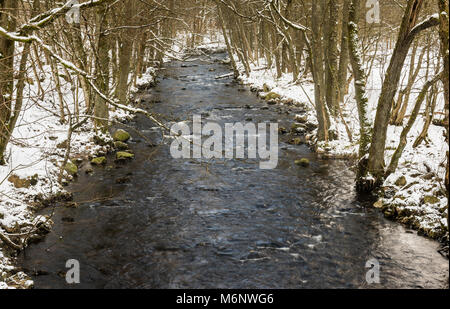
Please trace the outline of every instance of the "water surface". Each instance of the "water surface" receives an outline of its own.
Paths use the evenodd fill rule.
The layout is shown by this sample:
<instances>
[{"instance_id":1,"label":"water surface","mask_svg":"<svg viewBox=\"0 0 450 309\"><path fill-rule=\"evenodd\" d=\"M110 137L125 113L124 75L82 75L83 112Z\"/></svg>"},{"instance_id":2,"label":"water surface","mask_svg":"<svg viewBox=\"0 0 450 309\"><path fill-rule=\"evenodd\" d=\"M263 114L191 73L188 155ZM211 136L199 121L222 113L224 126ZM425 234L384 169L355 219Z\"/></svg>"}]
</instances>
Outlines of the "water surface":
<instances>
[{"instance_id":1,"label":"water surface","mask_svg":"<svg viewBox=\"0 0 450 309\"><path fill-rule=\"evenodd\" d=\"M372 199L357 196L354 190L354 175L349 162L320 159L305 146L287 145L287 137L281 137L278 169L262 171L255 160L172 160L167 145L171 140L161 141L161 134L149 120L139 117L130 124L157 143L166 142L162 147L150 147L141 136L134 134L133 148L137 159L124 166L113 165L106 169L97 168L92 176L82 175L70 188L80 205L78 209L56 208L54 229L43 242L30 246L21 258L22 266L38 276L33 276L36 288L72 288L65 283L66 260L77 259L81 265L81 283L74 288L376 288L448 288L448 261L437 252L438 244L383 218L371 205ZM171 62L162 70L158 86L145 93L142 107L157 113L166 121L192 120L192 114L202 114L205 120L213 120L220 124L245 121L260 122L279 121L281 126L289 128L294 114L302 111L291 107L270 106L230 79L214 79L219 75L228 73L230 68L214 60L225 55L213 55L185 63ZM365 262L374 257L381 263L381 284L367 286ZM300 168L293 163L298 158L311 159L310 168Z\"/></svg>"}]
</instances>

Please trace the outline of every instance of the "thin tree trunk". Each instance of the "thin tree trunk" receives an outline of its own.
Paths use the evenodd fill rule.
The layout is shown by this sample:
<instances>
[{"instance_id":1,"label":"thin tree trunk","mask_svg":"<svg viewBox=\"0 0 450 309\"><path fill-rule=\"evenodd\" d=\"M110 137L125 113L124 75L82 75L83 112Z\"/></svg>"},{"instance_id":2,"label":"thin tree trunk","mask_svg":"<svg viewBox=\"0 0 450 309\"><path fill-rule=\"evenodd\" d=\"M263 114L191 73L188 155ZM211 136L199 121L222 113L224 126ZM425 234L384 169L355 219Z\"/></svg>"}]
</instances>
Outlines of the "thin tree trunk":
<instances>
[{"instance_id":1,"label":"thin tree trunk","mask_svg":"<svg viewBox=\"0 0 450 309\"><path fill-rule=\"evenodd\" d=\"M432 80L427 82L424 86L416 100L414 108L406 126L402 131L399 144L392 158L389 166L386 172L385 177L387 177L396 171L398 164L400 158L407 144L407 137L412 127L416 120L423 102L430 87L435 83L442 78L442 73L438 75Z\"/></svg>"},{"instance_id":2,"label":"thin tree trunk","mask_svg":"<svg viewBox=\"0 0 450 309\"><path fill-rule=\"evenodd\" d=\"M329 16L328 25L328 30L326 34L328 42L326 50L326 94L327 104L331 114L335 117L338 113L338 78L338 48L337 44L338 34L338 9L337 0L329 0L327 12L327 16Z\"/></svg>"},{"instance_id":3,"label":"thin tree trunk","mask_svg":"<svg viewBox=\"0 0 450 309\"><path fill-rule=\"evenodd\" d=\"M320 21L320 11L317 2L313 2L312 7L312 30L311 55L310 53L311 61L311 69L313 73L315 89L315 98L316 110L319 125L318 136L319 141L329 141L329 115L326 106L326 101L325 97L326 89L324 82L324 70L323 65L324 61L323 57L322 30L319 23Z\"/></svg>"},{"instance_id":4,"label":"thin tree trunk","mask_svg":"<svg viewBox=\"0 0 450 309\"><path fill-rule=\"evenodd\" d=\"M344 98L347 93L346 86L348 70L349 58L348 32L349 12L349 0L344 0L343 12L342 17L342 27L341 46L341 50L339 63L338 80L339 93L338 104L344 102Z\"/></svg>"},{"instance_id":5,"label":"thin tree trunk","mask_svg":"<svg viewBox=\"0 0 450 309\"><path fill-rule=\"evenodd\" d=\"M444 66L444 73L442 77L442 81L444 85L445 111L445 117L444 124L446 129L447 137L447 142L449 142L449 80L449 69L450 65L449 52L449 0L437 0L438 5L440 13L440 18L439 35L441 42L441 54L443 58ZM447 162L445 179L445 183L447 195L447 198L450 191L449 174L450 157L447 151Z\"/></svg>"},{"instance_id":6,"label":"thin tree trunk","mask_svg":"<svg viewBox=\"0 0 450 309\"><path fill-rule=\"evenodd\" d=\"M98 52L96 62L97 71L96 78L96 85L101 92L105 94L109 94L109 49L110 51L108 40L104 33L104 29L107 27L106 14L107 9L106 6L100 6L96 12L98 24L98 39L97 48ZM104 133L108 129L109 123L106 119L109 119L109 111L107 102L103 98L96 94L94 113L96 118L95 120L96 126L100 128Z\"/></svg>"},{"instance_id":7,"label":"thin tree trunk","mask_svg":"<svg viewBox=\"0 0 450 309\"><path fill-rule=\"evenodd\" d=\"M227 33L226 29L224 25L224 21L223 14L220 7L220 4L217 3L217 9L219 17L219 23L222 30L222 32L227 48L230 59L234 74L235 79L239 76L239 72L234 58L233 52Z\"/></svg>"},{"instance_id":8,"label":"thin tree trunk","mask_svg":"<svg viewBox=\"0 0 450 309\"><path fill-rule=\"evenodd\" d=\"M422 131L417 138L413 146L413 148L417 148L422 142L426 140L428 133L429 128L432 122L435 109L437 101L437 90L435 86L433 86L432 89L432 94L428 96L426 109L425 114L425 122Z\"/></svg>"}]
</instances>

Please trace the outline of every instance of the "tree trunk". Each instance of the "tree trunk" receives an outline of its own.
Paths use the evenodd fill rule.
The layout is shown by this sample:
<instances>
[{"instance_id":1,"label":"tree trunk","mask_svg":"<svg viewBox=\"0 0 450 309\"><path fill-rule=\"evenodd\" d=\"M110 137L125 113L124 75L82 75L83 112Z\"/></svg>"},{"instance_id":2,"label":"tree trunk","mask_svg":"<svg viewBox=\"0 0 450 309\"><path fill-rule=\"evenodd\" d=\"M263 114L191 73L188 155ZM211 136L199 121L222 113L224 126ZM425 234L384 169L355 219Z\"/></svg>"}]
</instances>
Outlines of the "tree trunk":
<instances>
[{"instance_id":1,"label":"tree trunk","mask_svg":"<svg viewBox=\"0 0 450 309\"><path fill-rule=\"evenodd\" d=\"M133 49L133 41L134 31L130 30L124 30L119 37L119 72L118 76L119 76L116 92L117 97L120 103L125 105L127 104L128 86L128 82L130 73L132 53ZM136 2L133 0L129 0L124 2L124 9L125 11L123 17L124 22L129 24L133 20L134 8Z\"/></svg>"},{"instance_id":2,"label":"tree trunk","mask_svg":"<svg viewBox=\"0 0 450 309\"><path fill-rule=\"evenodd\" d=\"M447 133L447 142L449 142L449 68L450 64L449 57L449 0L437 0L440 13L440 18L439 35L441 42L441 54L443 58L444 66L444 73L442 79L444 86L445 108L445 118L444 123ZM447 153L447 162L445 180L445 185L447 189L447 197L450 190L449 177L449 170L450 160L449 153Z\"/></svg>"},{"instance_id":3,"label":"tree trunk","mask_svg":"<svg viewBox=\"0 0 450 309\"><path fill-rule=\"evenodd\" d=\"M110 49L108 39L104 33L104 31L107 27L106 14L107 10L106 6L101 6L97 9L98 33L98 40L97 47L98 51L96 64L96 85L101 92L105 94L109 94L109 51ZM94 112L96 120L95 119L96 126L100 128L103 132L107 131L109 124L109 109L106 101L97 94L96 97Z\"/></svg>"},{"instance_id":4,"label":"tree trunk","mask_svg":"<svg viewBox=\"0 0 450 309\"><path fill-rule=\"evenodd\" d=\"M315 0L312 4L312 32L311 51L310 55L311 59L311 69L313 74L315 89L315 103L319 126L318 135L318 141L329 141L329 115L326 106L326 97L325 99L326 88L324 82L324 70L323 66L324 62L323 54L322 35L322 30L320 26L320 12L318 4Z\"/></svg>"},{"instance_id":5,"label":"tree trunk","mask_svg":"<svg viewBox=\"0 0 450 309\"><path fill-rule=\"evenodd\" d=\"M361 192L370 190L373 184L368 177L368 171L367 158L369 151L371 135L371 126L368 114L368 98L366 92L366 81L367 79L364 70L361 57L361 52L362 48L360 43L358 27L358 14L360 7L360 0L351 0L349 6L349 12L348 33L349 37L348 42L348 48L354 77L355 97L357 103L360 127L359 160L357 175L357 189Z\"/></svg>"},{"instance_id":6,"label":"tree trunk","mask_svg":"<svg viewBox=\"0 0 450 309\"><path fill-rule=\"evenodd\" d=\"M235 79L239 76L239 72L235 61L233 52L227 33L227 31L224 24L225 22L223 16L223 14L220 7L220 4L217 4L217 8L219 19L219 23L222 30L222 32L227 48L230 59L234 74Z\"/></svg>"},{"instance_id":7,"label":"tree trunk","mask_svg":"<svg viewBox=\"0 0 450 309\"><path fill-rule=\"evenodd\" d=\"M12 133L9 128L9 123L11 118L14 87L14 64L15 42L0 36L0 165L5 165L5 152L10 136ZM16 20L15 15L17 7L17 1L13 0L0 0L0 8L4 12L0 12L0 26L1 26L9 31L15 31L16 27Z\"/></svg>"},{"instance_id":8,"label":"tree trunk","mask_svg":"<svg viewBox=\"0 0 450 309\"><path fill-rule=\"evenodd\" d=\"M344 102L344 98L347 93L346 87L349 59L348 31L349 13L349 0L344 0L343 12L342 17L342 27L341 46L341 50L339 63L338 80L339 94L338 100L338 104Z\"/></svg>"},{"instance_id":9,"label":"tree trunk","mask_svg":"<svg viewBox=\"0 0 450 309\"><path fill-rule=\"evenodd\" d=\"M328 25L328 29L326 34L328 42L327 44L326 61L326 96L327 104L331 114L335 117L338 113L338 79L337 81L338 73L338 48L337 44L338 34L338 9L337 0L329 0L327 16L329 16Z\"/></svg>"}]
</instances>

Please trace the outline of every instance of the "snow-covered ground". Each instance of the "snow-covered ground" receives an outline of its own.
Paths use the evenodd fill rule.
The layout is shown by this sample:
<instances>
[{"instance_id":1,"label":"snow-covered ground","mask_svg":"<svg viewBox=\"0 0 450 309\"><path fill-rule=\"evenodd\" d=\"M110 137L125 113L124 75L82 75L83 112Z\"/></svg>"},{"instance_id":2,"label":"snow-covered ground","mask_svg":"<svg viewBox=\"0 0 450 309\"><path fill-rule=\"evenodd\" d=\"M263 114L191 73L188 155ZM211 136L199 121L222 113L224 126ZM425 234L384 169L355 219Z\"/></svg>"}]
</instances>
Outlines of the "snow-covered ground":
<instances>
[{"instance_id":1,"label":"snow-covered ground","mask_svg":"<svg viewBox=\"0 0 450 309\"><path fill-rule=\"evenodd\" d=\"M408 136L408 144L399 163L398 170L387 179L384 183L386 194L375 206L381 208L386 215L396 219L418 230L428 236L438 239L448 233L447 217L448 213L448 200L445 194L444 181L446 163L446 153L449 148L444 138L445 128L431 125L428 132L428 141L413 150L413 143L422 130L424 123L423 114L426 103L424 102L421 112ZM275 68L268 68L263 58L256 63L251 63L251 76L246 76L243 65L238 63L241 74L240 79L242 83L258 89L258 95L265 97L268 93L273 92L280 95L279 104L295 104L305 106L307 110L308 122L317 123L314 108L314 86L310 76L301 79L301 83L292 83L292 74L283 74L281 78L277 78ZM334 158L345 158L358 157L359 123L356 103L354 99L353 81L349 88L349 93L346 97L342 113L346 123L353 136L350 142L344 123L340 117L332 120L332 128L339 134L339 139L335 141L316 143L316 131L307 136L307 140L312 142L318 153ZM389 64L389 57L380 62L376 58L367 82L370 115L372 123L375 118L378 98L381 92L382 78ZM403 127L389 126L385 157L387 165L398 145ZM416 98L425 81L424 74L426 68L422 68L411 95L409 106L406 116L410 115ZM442 93L437 100L436 112L443 112L444 98ZM410 57L409 57L403 73L407 77ZM430 77L433 77L433 65L431 65ZM408 78L402 78L404 88Z\"/></svg>"},{"instance_id":2,"label":"snow-covered ground","mask_svg":"<svg viewBox=\"0 0 450 309\"><path fill-rule=\"evenodd\" d=\"M30 72L25 90L23 109L6 152L8 165L0 166L0 232L7 236L13 234L23 233L27 234L36 227L38 222L51 225L50 218L35 217L33 210L36 195L43 199L50 198L61 193L65 193L64 187L57 183L65 153L65 142L68 137L69 124L61 124L59 113L60 108L58 95L55 89L50 66L45 66L39 76L44 94L39 92L37 81ZM99 136L105 141L111 140L111 136L104 136L96 133L91 120L74 132L71 141L71 149L70 158L75 164L80 161L110 151L109 146L100 146L95 143L94 137ZM10 250L0 240L0 288L15 287L30 287L33 283L25 274L14 269L14 253ZM82 89L73 88L74 83L68 82L61 78L61 88L65 104L65 114L73 114L77 107L80 111L80 115L85 109ZM137 80L137 88L154 82L155 69L149 68L143 76ZM120 110L111 110L110 119L120 121L133 116L128 113ZM64 172L65 177L70 180L71 176ZM64 70L59 67L59 73L64 74ZM74 120L75 124L83 117ZM135 87L132 92L138 91ZM74 75L70 78L76 79Z\"/></svg>"}]
</instances>

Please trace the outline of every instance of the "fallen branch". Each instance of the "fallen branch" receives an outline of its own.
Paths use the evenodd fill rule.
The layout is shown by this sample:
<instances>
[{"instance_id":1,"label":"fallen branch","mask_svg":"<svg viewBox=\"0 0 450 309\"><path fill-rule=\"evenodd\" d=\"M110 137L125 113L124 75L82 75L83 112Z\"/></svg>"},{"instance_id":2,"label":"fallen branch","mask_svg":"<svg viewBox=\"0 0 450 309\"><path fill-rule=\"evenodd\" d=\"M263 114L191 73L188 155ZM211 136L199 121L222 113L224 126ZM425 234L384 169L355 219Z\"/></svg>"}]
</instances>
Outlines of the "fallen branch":
<instances>
[{"instance_id":1,"label":"fallen branch","mask_svg":"<svg viewBox=\"0 0 450 309\"><path fill-rule=\"evenodd\" d=\"M11 240L6 235L1 232L0 233L0 240L1 240L8 246L15 250L21 250L22 248L23 247L15 243Z\"/></svg>"}]
</instances>

